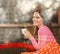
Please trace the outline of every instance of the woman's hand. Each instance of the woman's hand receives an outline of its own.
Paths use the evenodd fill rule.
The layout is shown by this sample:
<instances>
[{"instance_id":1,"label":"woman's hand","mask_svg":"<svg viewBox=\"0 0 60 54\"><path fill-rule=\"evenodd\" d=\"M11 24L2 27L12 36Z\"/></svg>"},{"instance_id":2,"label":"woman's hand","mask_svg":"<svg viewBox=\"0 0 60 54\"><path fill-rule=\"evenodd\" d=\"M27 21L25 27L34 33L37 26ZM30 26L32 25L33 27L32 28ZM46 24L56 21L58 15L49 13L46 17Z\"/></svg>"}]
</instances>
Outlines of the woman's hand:
<instances>
[{"instance_id":1,"label":"woman's hand","mask_svg":"<svg viewBox=\"0 0 60 54\"><path fill-rule=\"evenodd\" d=\"M25 37L23 38L28 38L28 39L32 37L32 35L27 29L23 31L23 33Z\"/></svg>"}]
</instances>

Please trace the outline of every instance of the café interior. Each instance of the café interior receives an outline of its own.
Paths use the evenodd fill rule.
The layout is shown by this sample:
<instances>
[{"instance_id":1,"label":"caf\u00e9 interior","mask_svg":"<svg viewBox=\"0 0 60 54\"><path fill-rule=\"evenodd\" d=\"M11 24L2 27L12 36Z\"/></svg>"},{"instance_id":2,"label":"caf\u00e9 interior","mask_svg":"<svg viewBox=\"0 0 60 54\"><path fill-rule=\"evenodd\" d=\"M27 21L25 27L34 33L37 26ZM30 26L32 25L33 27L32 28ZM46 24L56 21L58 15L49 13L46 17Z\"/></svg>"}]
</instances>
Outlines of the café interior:
<instances>
[{"instance_id":1,"label":"caf\u00e9 interior","mask_svg":"<svg viewBox=\"0 0 60 54\"><path fill-rule=\"evenodd\" d=\"M45 24L50 26L48 27L51 28L54 35L57 40L57 43L58 41L60 45L60 0L0 0L0 54L21 54L21 52L28 52L26 51L32 52L36 50L34 49L33 45L32 45L30 40L26 38L24 38L24 35L22 33L22 29L28 29L32 35L34 32L33 26L34 27L32 20L33 16L33 14L34 9L39 9L37 8L42 7L41 10L41 12L45 20ZM33 35L37 41L37 33L34 35Z\"/></svg>"}]
</instances>

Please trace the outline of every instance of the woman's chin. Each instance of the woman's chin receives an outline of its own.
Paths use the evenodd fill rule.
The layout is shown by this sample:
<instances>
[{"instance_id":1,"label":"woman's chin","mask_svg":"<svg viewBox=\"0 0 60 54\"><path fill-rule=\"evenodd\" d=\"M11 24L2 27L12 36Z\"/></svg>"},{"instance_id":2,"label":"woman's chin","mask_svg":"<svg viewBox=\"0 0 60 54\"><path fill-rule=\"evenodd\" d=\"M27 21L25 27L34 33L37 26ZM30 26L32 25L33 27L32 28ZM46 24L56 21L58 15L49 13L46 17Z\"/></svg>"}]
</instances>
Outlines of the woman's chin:
<instances>
[{"instance_id":1,"label":"woman's chin","mask_svg":"<svg viewBox=\"0 0 60 54\"><path fill-rule=\"evenodd\" d=\"M37 24L34 24L32 25L37 26Z\"/></svg>"}]
</instances>

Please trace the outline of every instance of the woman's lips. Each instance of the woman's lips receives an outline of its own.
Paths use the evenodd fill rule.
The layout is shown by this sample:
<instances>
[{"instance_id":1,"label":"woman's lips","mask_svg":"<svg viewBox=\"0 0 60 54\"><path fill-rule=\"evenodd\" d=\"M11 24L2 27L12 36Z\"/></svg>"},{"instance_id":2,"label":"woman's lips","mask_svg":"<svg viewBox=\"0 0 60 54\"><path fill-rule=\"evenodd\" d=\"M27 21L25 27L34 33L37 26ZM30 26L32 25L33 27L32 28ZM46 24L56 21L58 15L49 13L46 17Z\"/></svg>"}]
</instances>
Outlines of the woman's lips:
<instances>
[{"instance_id":1,"label":"woman's lips","mask_svg":"<svg viewBox=\"0 0 60 54\"><path fill-rule=\"evenodd\" d=\"M33 23L38 23L38 21L34 21Z\"/></svg>"},{"instance_id":2,"label":"woman's lips","mask_svg":"<svg viewBox=\"0 0 60 54\"><path fill-rule=\"evenodd\" d=\"M34 26L35 25L39 24L37 22L33 22Z\"/></svg>"}]
</instances>

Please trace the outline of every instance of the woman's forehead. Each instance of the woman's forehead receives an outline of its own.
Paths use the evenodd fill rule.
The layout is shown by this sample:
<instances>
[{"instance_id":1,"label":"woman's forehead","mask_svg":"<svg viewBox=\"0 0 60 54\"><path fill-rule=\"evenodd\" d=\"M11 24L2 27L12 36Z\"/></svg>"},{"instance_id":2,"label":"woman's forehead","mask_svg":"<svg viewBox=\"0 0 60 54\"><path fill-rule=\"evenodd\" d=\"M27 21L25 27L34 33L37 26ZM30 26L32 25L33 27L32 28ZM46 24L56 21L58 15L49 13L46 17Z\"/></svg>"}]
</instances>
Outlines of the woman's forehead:
<instances>
[{"instance_id":1,"label":"woman's forehead","mask_svg":"<svg viewBox=\"0 0 60 54\"><path fill-rule=\"evenodd\" d=\"M34 12L34 15L32 16L40 16L39 12Z\"/></svg>"}]
</instances>

